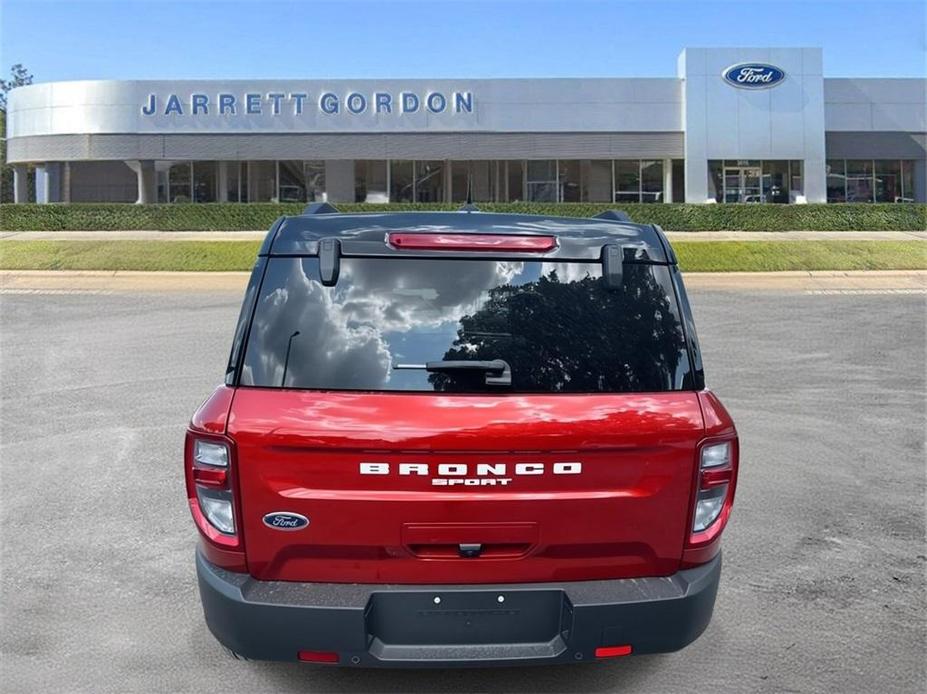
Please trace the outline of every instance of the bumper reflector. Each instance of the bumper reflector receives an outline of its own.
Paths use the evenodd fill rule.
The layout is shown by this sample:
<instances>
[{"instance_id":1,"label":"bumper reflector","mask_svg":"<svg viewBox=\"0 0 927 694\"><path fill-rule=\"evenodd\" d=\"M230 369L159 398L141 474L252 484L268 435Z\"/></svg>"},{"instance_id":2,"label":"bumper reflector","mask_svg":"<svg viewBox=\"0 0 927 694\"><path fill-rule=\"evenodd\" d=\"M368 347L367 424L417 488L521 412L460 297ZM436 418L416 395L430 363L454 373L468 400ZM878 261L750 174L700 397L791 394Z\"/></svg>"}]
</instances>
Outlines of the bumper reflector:
<instances>
[{"instance_id":1,"label":"bumper reflector","mask_svg":"<svg viewBox=\"0 0 927 694\"><path fill-rule=\"evenodd\" d=\"M610 658L630 655L632 653L632 649L631 645L620 645L616 646L605 646L596 648L595 653L595 658Z\"/></svg>"},{"instance_id":2,"label":"bumper reflector","mask_svg":"<svg viewBox=\"0 0 927 694\"><path fill-rule=\"evenodd\" d=\"M312 651L304 650L298 652L298 660L305 662L332 663L337 663L339 660L339 656L337 652Z\"/></svg>"}]
</instances>

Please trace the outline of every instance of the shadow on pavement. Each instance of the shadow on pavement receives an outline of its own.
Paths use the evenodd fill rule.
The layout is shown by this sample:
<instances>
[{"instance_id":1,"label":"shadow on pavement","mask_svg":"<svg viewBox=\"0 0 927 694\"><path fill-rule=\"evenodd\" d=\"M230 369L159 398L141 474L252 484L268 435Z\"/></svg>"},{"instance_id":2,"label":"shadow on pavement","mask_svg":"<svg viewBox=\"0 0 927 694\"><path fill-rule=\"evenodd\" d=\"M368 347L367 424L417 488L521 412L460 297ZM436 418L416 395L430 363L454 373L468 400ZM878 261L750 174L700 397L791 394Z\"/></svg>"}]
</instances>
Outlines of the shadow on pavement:
<instances>
[{"instance_id":1,"label":"shadow on pavement","mask_svg":"<svg viewBox=\"0 0 927 694\"><path fill-rule=\"evenodd\" d=\"M244 663L240 664L254 669L254 675L267 683L269 689L277 691L371 692L431 691L436 692L582 692L615 691L642 685L651 674L660 670L661 662L667 656L640 656L606 662L527 668L478 668L398 670L360 669L356 670L301 664L269 663Z\"/></svg>"}]
</instances>

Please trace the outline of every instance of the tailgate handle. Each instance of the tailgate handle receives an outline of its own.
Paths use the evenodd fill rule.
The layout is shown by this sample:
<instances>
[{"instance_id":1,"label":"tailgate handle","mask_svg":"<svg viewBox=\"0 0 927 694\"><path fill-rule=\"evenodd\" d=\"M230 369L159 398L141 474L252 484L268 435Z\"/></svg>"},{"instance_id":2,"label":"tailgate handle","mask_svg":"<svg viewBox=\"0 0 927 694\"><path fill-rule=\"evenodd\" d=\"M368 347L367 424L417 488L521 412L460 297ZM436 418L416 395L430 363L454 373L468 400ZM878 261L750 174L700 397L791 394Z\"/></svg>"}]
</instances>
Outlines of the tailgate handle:
<instances>
[{"instance_id":1,"label":"tailgate handle","mask_svg":"<svg viewBox=\"0 0 927 694\"><path fill-rule=\"evenodd\" d=\"M482 545L475 543L462 543L458 545L459 555L463 558L478 558L482 551Z\"/></svg>"},{"instance_id":2,"label":"tailgate handle","mask_svg":"<svg viewBox=\"0 0 927 694\"><path fill-rule=\"evenodd\" d=\"M513 558L526 555L538 542L538 524L533 522L515 522L511 523L405 523L402 528L402 541L405 547L415 555L424 558L458 559L463 558Z\"/></svg>"}]
</instances>

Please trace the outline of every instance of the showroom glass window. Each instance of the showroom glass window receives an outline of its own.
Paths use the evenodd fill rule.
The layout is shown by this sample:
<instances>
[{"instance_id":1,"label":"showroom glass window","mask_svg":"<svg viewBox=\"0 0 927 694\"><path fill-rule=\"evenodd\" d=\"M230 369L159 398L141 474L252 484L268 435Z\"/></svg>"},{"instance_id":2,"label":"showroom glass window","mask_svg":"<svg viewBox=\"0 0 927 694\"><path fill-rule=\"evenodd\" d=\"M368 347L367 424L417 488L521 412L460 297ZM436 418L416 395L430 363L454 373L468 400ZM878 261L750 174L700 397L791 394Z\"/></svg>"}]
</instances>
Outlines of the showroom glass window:
<instances>
[{"instance_id":1,"label":"showroom glass window","mask_svg":"<svg viewBox=\"0 0 927 694\"><path fill-rule=\"evenodd\" d=\"M640 201L640 160L617 160L614 162L615 170L615 202L629 202L631 203Z\"/></svg>"},{"instance_id":2,"label":"showroom glass window","mask_svg":"<svg viewBox=\"0 0 927 694\"><path fill-rule=\"evenodd\" d=\"M902 191L902 181L901 162L897 160L876 160L874 164L875 186L875 202L899 202L903 196Z\"/></svg>"},{"instance_id":3,"label":"showroom glass window","mask_svg":"<svg viewBox=\"0 0 927 694\"><path fill-rule=\"evenodd\" d=\"M640 162L641 166L641 195L640 202L647 203L656 203L663 202L663 164L662 160L644 160Z\"/></svg>"},{"instance_id":4,"label":"showroom glass window","mask_svg":"<svg viewBox=\"0 0 927 694\"><path fill-rule=\"evenodd\" d=\"M355 160L355 202L384 203L389 201L389 192L387 184L388 175L387 162L383 160Z\"/></svg>"},{"instance_id":5,"label":"showroom glass window","mask_svg":"<svg viewBox=\"0 0 927 694\"><path fill-rule=\"evenodd\" d=\"M471 193L473 202L489 202L497 199L496 185L500 162L484 160L474 161L455 161L451 163L451 201L461 203L467 200L468 183L471 187Z\"/></svg>"},{"instance_id":6,"label":"showroom glass window","mask_svg":"<svg viewBox=\"0 0 927 694\"><path fill-rule=\"evenodd\" d=\"M184 203L191 202L192 192L192 174L190 161L172 165L168 171L169 191L168 201L172 203Z\"/></svg>"},{"instance_id":7,"label":"showroom glass window","mask_svg":"<svg viewBox=\"0 0 927 694\"><path fill-rule=\"evenodd\" d=\"M846 198L847 202L872 202L874 198L873 160L846 160L846 175L847 187Z\"/></svg>"},{"instance_id":8,"label":"showroom glass window","mask_svg":"<svg viewBox=\"0 0 927 694\"><path fill-rule=\"evenodd\" d=\"M526 184L527 200L534 202L556 202L558 198L557 187L557 160L528 160L526 166L527 173Z\"/></svg>"},{"instance_id":9,"label":"showroom glass window","mask_svg":"<svg viewBox=\"0 0 927 694\"><path fill-rule=\"evenodd\" d=\"M226 172L226 199L230 202L248 202L248 163L243 161L227 161L221 163L225 166Z\"/></svg>"},{"instance_id":10,"label":"showroom glass window","mask_svg":"<svg viewBox=\"0 0 927 694\"><path fill-rule=\"evenodd\" d=\"M414 162L415 188L415 201L422 203L445 202L445 169L444 162L439 160Z\"/></svg>"},{"instance_id":11,"label":"showroom glass window","mask_svg":"<svg viewBox=\"0 0 927 694\"><path fill-rule=\"evenodd\" d=\"M414 169L412 161L391 160L390 165L390 191L389 202L414 202Z\"/></svg>"},{"instance_id":12,"label":"showroom glass window","mask_svg":"<svg viewBox=\"0 0 927 694\"><path fill-rule=\"evenodd\" d=\"M846 178L845 161L841 159L837 160L827 160L826 165L827 177L826 182L828 202L846 202Z\"/></svg>"},{"instance_id":13,"label":"showroom glass window","mask_svg":"<svg viewBox=\"0 0 927 694\"><path fill-rule=\"evenodd\" d=\"M504 201L510 202L521 201L525 199L524 182L525 168L525 162L518 160L508 160L501 163L505 171L504 178L505 184Z\"/></svg>"},{"instance_id":14,"label":"showroom glass window","mask_svg":"<svg viewBox=\"0 0 927 694\"><path fill-rule=\"evenodd\" d=\"M558 160L558 171L559 201L564 202L579 202L583 200L583 190L585 182L583 174L583 162L576 160Z\"/></svg>"},{"instance_id":15,"label":"showroom glass window","mask_svg":"<svg viewBox=\"0 0 927 694\"><path fill-rule=\"evenodd\" d=\"M269 202L276 201L277 193L277 161L251 161L250 165L249 198L250 202Z\"/></svg>"},{"instance_id":16,"label":"showroom glass window","mask_svg":"<svg viewBox=\"0 0 927 694\"><path fill-rule=\"evenodd\" d=\"M897 203L914 201L913 160L843 160L827 160L827 202L872 202Z\"/></svg>"},{"instance_id":17,"label":"showroom glass window","mask_svg":"<svg viewBox=\"0 0 927 694\"><path fill-rule=\"evenodd\" d=\"M212 161L197 161L192 163L193 181L193 201L200 203L216 202L218 199L218 162Z\"/></svg>"},{"instance_id":18,"label":"showroom glass window","mask_svg":"<svg viewBox=\"0 0 927 694\"><path fill-rule=\"evenodd\" d=\"M612 174L612 160L583 160L581 170L583 175L582 202L611 202L613 189Z\"/></svg>"}]
</instances>

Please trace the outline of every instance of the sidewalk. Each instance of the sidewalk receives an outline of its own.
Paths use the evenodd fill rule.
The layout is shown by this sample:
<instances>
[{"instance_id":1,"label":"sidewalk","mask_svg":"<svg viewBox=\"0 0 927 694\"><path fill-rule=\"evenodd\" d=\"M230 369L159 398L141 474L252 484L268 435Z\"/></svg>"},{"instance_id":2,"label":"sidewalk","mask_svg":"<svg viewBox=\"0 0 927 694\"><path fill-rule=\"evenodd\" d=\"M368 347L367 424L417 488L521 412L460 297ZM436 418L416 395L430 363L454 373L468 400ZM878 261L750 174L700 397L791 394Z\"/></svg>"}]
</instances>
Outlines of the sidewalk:
<instances>
[{"instance_id":1,"label":"sidewalk","mask_svg":"<svg viewBox=\"0 0 927 694\"><path fill-rule=\"evenodd\" d=\"M267 231L22 231L0 231L0 240L10 241L61 240L110 241L122 240L193 241L260 241L266 236ZM783 241L806 240L837 240L860 241L878 240L893 241L927 240L927 231L795 231L773 232L739 231L702 231L698 232L666 232L670 242L726 241Z\"/></svg>"}]
</instances>

